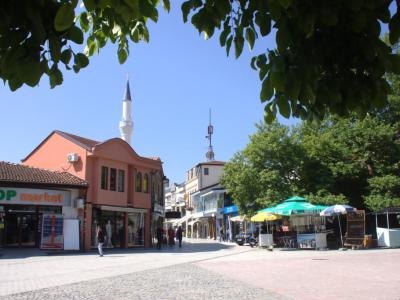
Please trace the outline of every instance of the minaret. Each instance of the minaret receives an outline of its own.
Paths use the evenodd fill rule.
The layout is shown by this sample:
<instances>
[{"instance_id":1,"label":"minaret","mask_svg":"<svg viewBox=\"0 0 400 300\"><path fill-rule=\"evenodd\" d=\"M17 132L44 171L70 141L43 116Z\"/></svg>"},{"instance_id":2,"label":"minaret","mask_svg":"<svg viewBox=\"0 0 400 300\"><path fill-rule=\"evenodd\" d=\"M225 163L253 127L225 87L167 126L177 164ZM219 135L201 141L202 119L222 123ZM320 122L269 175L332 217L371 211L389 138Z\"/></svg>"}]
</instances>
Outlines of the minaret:
<instances>
[{"instance_id":1,"label":"minaret","mask_svg":"<svg viewBox=\"0 0 400 300\"><path fill-rule=\"evenodd\" d=\"M209 141L209 145L208 150L206 154L207 161L213 161L214 159L214 153L212 143L212 141L213 127L211 123L211 109L210 107L209 114L209 119L208 134L206 137Z\"/></svg>"},{"instance_id":2,"label":"minaret","mask_svg":"<svg viewBox=\"0 0 400 300\"><path fill-rule=\"evenodd\" d=\"M131 143L131 139L133 128L133 122L131 116L131 105L132 101L131 98L129 82L129 77L127 80L125 92L123 100L123 104L122 117L121 121L119 122L119 126L121 137L121 139L125 140L126 142L132 146Z\"/></svg>"}]
</instances>

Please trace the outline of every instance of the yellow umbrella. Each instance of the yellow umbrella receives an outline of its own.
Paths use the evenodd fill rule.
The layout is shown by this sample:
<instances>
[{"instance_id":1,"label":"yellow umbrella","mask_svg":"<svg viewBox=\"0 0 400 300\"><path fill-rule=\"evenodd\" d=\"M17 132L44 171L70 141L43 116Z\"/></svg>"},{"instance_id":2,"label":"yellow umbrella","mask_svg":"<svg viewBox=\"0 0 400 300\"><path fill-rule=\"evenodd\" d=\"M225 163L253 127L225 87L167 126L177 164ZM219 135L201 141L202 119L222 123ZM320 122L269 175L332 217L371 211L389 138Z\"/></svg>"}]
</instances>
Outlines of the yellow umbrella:
<instances>
[{"instance_id":1,"label":"yellow umbrella","mask_svg":"<svg viewBox=\"0 0 400 300\"><path fill-rule=\"evenodd\" d=\"M272 221L279 219L281 219L281 216L273 213L267 212L261 212L251 217L251 221L255 222Z\"/></svg>"}]
</instances>

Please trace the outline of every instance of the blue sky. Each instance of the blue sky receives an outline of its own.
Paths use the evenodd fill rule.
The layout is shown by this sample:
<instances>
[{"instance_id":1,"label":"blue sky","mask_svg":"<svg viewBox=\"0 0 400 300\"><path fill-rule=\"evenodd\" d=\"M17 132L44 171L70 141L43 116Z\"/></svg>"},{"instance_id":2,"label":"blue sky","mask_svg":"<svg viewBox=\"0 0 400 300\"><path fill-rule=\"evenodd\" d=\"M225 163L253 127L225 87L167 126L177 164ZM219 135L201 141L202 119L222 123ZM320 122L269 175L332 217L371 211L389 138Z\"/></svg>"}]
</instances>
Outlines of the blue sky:
<instances>
[{"instance_id":1,"label":"blue sky","mask_svg":"<svg viewBox=\"0 0 400 300\"><path fill-rule=\"evenodd\" d=\"M175 3L168 14L160 10L159 23L150 25L150 43L131 44L130 56L124 65L119 65L114 45L108 46L91 59L89 67L76 74L72 72L64 73L64 85L50 90L47 77L42 79L38 88L23 87L13 93L6 87L0 88L1 135L0 160L18 163L53 130L57 129L100 141L119 136L118 123L121 117L126 76L129 72L133 100L132 113L134 121L133 147L140 156L160 156L164 164L164 171L170 181L181 182L187 170L205 159L207 140L208 110L212 107L214 131L213 142L217 160L229 160L233 154L247 144L249 135L255 131L254 124L263 119L263 107L259 99L260 83L257 72L250 68L250 57L274 47L274 35L258 43L251 53L246 46L242 55L237 61L233 56L227 58L224 49L219 46L219 34L207 41L200 36L192 25L183 23L180 6ZM291 125L295 122L280 118L283 123Z\"/></svg>"}]
</instances>

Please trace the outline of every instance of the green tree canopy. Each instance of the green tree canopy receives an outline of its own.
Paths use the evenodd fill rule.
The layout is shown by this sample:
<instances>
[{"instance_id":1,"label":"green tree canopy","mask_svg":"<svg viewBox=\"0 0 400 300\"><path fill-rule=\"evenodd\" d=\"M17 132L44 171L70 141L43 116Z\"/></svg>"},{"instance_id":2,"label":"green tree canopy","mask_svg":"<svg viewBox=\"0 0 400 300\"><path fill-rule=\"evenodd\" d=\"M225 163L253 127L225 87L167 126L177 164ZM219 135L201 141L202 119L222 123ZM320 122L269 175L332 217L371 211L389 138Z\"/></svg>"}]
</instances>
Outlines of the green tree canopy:
<instances>
[{"instance_id":1,"label":"green tree canopy","mask_svg":"<svg viewBox=\"0 0 400 300\"><path fill-rule=\"evenodd\" d=\"M382 108L386 103L390 88L385 73L400 73L400 58L380 39L382 23L389 26L389 42L394 45L400 38L400 16L397 1L390 0L212 0L187 0L181 6L184 21L189 21L208 39L218 32L221 46L229 53L232 46L236 57L241 55L246 41L251 50L258 39L262 39L270 34L275 34L277 47L257 54L251 61L251 66L258 71L261 82L260 98L265 104L265 120L272 123L278 111L285 117L293 116L305 119L317 118L322 119L326 114L348 115L353 111L363 116L373 108ZM12 91L24 84L35 87L43 75L49 76L51 88L62 83L64 69L78 71L89 64L89 58L110 41L118 44L117 54L120 64L129 56L129 42L149 41L148 21L157 22L160 6L160 0L83 0L83 8L78 7L78 0L5 0L0 3L0 76ZM83 53L76 52L74 45L86 43ZM163 0L162 5L168 12L170 8L169 0Z\"/></svg>"},{"instance_id":2,"label":"green tree canopy","mask_svg":"<svg viewBox=\"0 0 400 300\"><path fill-rule=\"evenodd\" d=\"M293 195L302 195L313 203L326 204L342 204L347 203L358 208L366 208L374 210L390 206L400 205L400 142L397 125L399 121L392 118L399 106L393 99L398 99L394 96L389 99L389 104L381 112L369 115L361 120L354 116L346 118L330 117L325 118L322 123L305 122L292 129L274 122L268 126L264 123L257 125L257 132L250 137L250 141L244 150L236 154L234 158L226 164L222 182L239 206L242 212L248 212L249 204L257 210L277 203Z\"/></svg>"}]
</instances>

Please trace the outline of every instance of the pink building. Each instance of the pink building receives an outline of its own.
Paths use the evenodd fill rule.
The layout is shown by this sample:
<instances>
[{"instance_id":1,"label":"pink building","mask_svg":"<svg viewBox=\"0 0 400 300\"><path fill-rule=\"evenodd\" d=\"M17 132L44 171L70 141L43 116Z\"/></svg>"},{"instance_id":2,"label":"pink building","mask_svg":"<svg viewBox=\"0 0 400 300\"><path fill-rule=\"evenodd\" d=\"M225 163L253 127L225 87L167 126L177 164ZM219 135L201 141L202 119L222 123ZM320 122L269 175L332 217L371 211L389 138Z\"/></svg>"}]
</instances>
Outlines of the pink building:
<instances>
[{"instance_id":1,"label":"pink building","mask_svg":"<svg viewBox=\"0 0 400 300\"><path fill-rule=\"evenodd\" d=\"M68 172L88 182L89 186L85 200L83 232L84 238L84 249L89 249L96 246L95 229L98 224L102 226L107 236L105 247L121 247L150 246L152 237L158 224L162 223L164 210L163 199L163 182L164 176L161 159L157 158L148 158L139 156L129 144L133 124L130 118L130 98L129 85L127 85L123 109L123 118L120 124L122 138L114 138L101 142L96 141L60 131L54 131L45 139L22 161L24 165Z\"/></svg>"}]
</instances>

